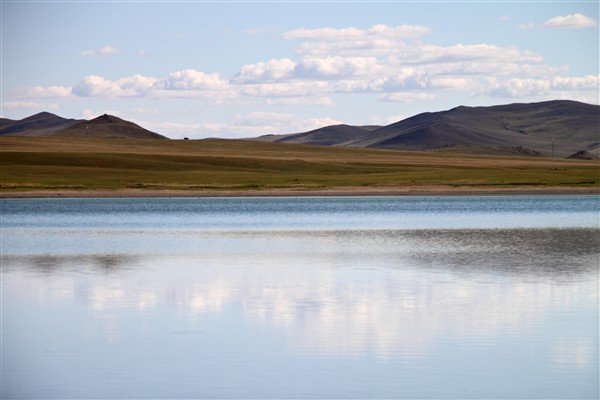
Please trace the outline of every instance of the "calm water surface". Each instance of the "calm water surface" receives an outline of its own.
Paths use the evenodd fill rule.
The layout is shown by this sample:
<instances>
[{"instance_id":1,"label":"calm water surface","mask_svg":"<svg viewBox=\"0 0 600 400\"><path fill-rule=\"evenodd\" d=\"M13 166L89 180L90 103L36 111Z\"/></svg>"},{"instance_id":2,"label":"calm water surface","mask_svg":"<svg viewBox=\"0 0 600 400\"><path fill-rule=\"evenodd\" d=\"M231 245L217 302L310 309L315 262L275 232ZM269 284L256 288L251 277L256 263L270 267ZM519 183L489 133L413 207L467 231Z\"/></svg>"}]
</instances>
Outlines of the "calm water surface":
<instances>
[{"instance_id":1,"label":"calm water surface","mask_svg":"<svg viewBox=\"0 0 600 400\"><path fill-rule=\"evenodd\" d=\"M599 398L599 316L600 198L596 196L534 196L524 197L241 198L237 199L74 199L1 200L2 312L2 398Z\"/></svg>"}]
</instances>

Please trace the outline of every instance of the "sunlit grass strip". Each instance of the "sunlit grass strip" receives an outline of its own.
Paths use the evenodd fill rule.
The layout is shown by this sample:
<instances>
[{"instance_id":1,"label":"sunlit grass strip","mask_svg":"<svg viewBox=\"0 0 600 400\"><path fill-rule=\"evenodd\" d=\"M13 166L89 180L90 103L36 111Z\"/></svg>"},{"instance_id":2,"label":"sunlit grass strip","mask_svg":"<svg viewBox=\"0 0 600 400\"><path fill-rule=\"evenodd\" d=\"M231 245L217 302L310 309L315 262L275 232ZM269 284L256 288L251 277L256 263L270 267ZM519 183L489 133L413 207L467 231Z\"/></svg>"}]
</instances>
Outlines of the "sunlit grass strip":
<instances>
[{"instance_id":1,"label":"sunlit grass strip","mask_svg":"<svg viewBox=\"0 0 600 400\"><path fill-rule=\"evenodd\" d=\"M577 187L600 187L600 179L598 175L600 163L596 161L556 160L544 158L504 157L418 152L407 152L294 145L246 141L171 141L32 138L6 138L0 138L0 191L55 190L119 190L123 189L158 190L231 190L240 191L278 189L311 190L322 188L351 187L433 186L440 185L456 187L570 186Z\"/></svg>"}]
</instances>

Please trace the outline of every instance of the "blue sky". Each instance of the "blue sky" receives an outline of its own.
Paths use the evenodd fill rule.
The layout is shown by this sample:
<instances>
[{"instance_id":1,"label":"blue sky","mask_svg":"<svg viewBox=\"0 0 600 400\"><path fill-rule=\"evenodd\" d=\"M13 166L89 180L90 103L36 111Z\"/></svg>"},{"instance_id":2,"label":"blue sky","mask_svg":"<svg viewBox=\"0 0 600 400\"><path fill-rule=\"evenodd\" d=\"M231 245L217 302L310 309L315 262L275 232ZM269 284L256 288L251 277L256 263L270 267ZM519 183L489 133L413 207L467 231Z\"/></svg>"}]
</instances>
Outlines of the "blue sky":
<instances>
[{"instance_id":1,"label":"blue sky","mask_svg":"<svg viewBox=\"0 0 600 400\"><path fill-rule=\"evenodd\" d=\"M2 117L19 119L44 110L69 118L91 118L106 113L117 115L172 138L241 137L298 132L338 123L358 125L391 123L422 112L444 110L460 105L478 106L563 99L599 104L599 2L444 1L424 2L46 2L2 1Z\"/></svg>"}]
</instances>

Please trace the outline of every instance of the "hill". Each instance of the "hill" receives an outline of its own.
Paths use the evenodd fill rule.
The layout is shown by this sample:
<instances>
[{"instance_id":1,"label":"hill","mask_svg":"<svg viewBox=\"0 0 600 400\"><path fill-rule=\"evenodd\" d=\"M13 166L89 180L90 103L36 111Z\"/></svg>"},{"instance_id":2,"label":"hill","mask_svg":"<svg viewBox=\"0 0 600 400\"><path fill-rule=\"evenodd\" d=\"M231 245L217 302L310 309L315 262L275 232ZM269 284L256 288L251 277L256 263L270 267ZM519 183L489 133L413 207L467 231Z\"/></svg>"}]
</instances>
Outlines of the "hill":
<instances>
[{"instance_id":1,"label":"hill","mask_svg":"<svg viewBox=\"0 0 600 400\"><path fill-rule=\"evenodd\" d=\"M57 131L78 123L84 120L67 119L48 112L42 112L20 120L1 119L0 124L0 135L25 136L51 136Z\"/></svg>"},{"instance_id":2,"label":"hill","mask_svg":"<svg viewBox=\"0 0 600 400\"><path fill-rule=\"evenodd\" d=\"M257 139L265 141L275 141L281 143L310 144L330 146L333 145L339 145L362 138L370 132L381 127L377 126L353 126L343 124L339 125L334 125L316 129L308 132L289 135L271 135L263 136Z\"/></svg>"},{"instance_id":3,"label":"hill","mask_svg":"<svg viewBox=\"0 0 600 400\"><path fill-rule=\"evenodd\" d=\"M53 136L85 137L135 139L167 139L166 137L151 131L145 129L134 123L109 115L105 114L91 120L78 123L55 132Z\"/></svg>"},{"instance_id":4,"label":"hill","mask_svg":"<svg viewBox=\"0 0 600 400\"><path fill-rule=\"evenodd\" d=\"M600 106L571 101L555 101L524 104L514 104L486 107L472 107L460 106L447 111L423 113L389 125L362 131L359 126L354 130L347 126L345 130L354 134L354 138L347 139L352 135L331 134L331 126L314 131L272 138L271 141L293 143L300 139L303 144L322 144L335 146L403 150L442 150L447 152L493 154L536 155L566 157L578 151L595 151L600 143Z\"/></svg>"},{"instance_id":5,"label":"hill","mask_svg":"<svg viewBox=\"0 0 600 400\"><path fill-rule=\"evenodd\" d=\"M0 124L0 136L29 136L34 137L57 136L112 138L147 139L166 139L166 137L147 130L131 122L123 120L117 117L105 114L92 120L86 120L66 119L51 113L46 112L42 112L20 120L1 119Z\"/></svg>"}]
</instances>

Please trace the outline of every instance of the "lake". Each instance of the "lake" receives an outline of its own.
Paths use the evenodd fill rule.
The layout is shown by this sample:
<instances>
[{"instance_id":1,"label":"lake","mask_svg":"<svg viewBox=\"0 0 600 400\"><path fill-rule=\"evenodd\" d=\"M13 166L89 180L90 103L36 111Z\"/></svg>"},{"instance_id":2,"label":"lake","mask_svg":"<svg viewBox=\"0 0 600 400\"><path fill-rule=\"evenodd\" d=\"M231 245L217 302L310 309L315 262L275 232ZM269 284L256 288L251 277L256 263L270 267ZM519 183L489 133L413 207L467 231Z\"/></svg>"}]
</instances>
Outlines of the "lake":
<instances>
[{"instance_id":1,"label":"lake","mask_svg":"<svg viewBox=\"0 0 600 400\"><path fill-rule=\"evenodd\" d=\"M2 398L557 398L599 398L599 316L600 196L488 196L484 197L352 197L126 199L1 199L2 323Z\"/></svg>"}]
</instances>

